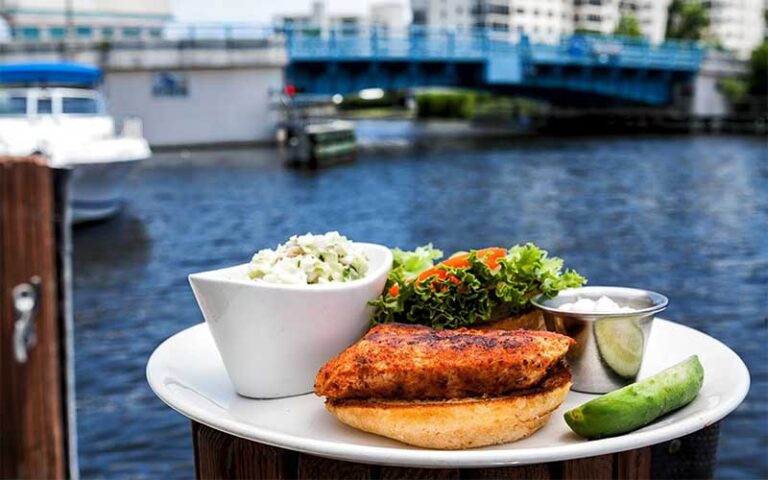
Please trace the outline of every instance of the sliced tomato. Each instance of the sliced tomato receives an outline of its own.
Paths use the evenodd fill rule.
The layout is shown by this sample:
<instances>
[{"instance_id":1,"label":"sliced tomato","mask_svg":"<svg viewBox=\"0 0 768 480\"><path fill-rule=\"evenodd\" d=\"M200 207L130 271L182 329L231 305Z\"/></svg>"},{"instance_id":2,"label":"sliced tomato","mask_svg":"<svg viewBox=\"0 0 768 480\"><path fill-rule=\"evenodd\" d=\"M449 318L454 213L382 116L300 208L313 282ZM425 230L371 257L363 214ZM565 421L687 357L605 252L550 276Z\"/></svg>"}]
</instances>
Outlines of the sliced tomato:
<instances>
[{"instance_id":1,"label":"sliced tomato","mask_svg":"<svg viewBox=\"0 0 768 480\"><path fill-rule=\"evenodd\" d=\"M439 279L445 279L449 274L443 267L458 268L466 268L470 266L469 259L470 253L455 256L448 259L431 268L424 271L418 276L416 282L417 284L428 278L435 276ZM489 268L494 269L498 267L498 259L506 256L507 252L504 248L492 247L476 251L477 258L481 259ZM455 276L451 275L451 281L458 284L459 280Z\"/></svg>"},{"instance_id":2,"label":"sliced tomato","mask_svg":"<svg viewBox=\"0 0 768 480\"><path fill-rule=\"evenodd\" d=\"M498 268L498 260L506 256L507 254L507 250L502 248L496 247L491 247L478 251L478 256L489 268L494 269Z\"/></svg>"},{"instance_id":3,"label":"sliced tomato","mask_svg":"<svg viewBox=\"0 0 768 480\"><path fill-rule=\"evenodd\" d=\"M398 284L394 284L389 288L388 292L389 296L393 297L397 297L398 296L400 291L400 287Z\"/></svg>"}]
</instances>

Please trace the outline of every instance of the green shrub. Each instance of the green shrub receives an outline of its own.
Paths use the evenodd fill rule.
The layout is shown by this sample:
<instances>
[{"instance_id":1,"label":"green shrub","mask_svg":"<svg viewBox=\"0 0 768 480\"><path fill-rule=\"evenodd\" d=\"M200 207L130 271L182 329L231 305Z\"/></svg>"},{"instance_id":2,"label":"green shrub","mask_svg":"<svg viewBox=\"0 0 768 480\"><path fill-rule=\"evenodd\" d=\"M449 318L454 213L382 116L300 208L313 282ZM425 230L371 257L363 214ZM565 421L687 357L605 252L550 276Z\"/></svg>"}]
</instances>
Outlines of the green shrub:
<instances>
[{"instance_id":1,"label":"green shrub","mask_svg":"<svg viewBox=\"0 0 768 480\"><path fill-rule=\"evenodd\" d=\"M474 110L476 94L472 92L458 91L435 91L431 92L421 92L416 95L416 100L418 115L419 118L448 118L471 119Z\"/></svg>"},{"instance_id":2,"label":"green shrub","mask_svg":"<svg viewBox=\"0 0 768 480\"><path fill-rule=\"evenodd\" d=\"M749 88L751 94L763 96L768 95L768 42L764 42L753 51L750 60L750 69Z\"/></svg>"},{"instance_id":3,"label":"green shrub","mask_svg":"<svg viewBox=\"0 0 768 480\"><path fill-rule=\"evenodd\" d=\"M540 113L542 109L541 103L528 99L499 96L486 92L473 92L457 90L455 91L432 91L417 93L416 98L418 118L452 118L469 120L478 117L489 116L534 115Z\"/></svg>"},{"instance_id":4,"label":"green shrub","mask_svg":"<svg viewBox=\"0 0 768 480\"><path fill-rule=\"evenodd\" d=\"M749 85L744 79L730 77L728 78L723 78L718 81L718 86L719 88L732 104L738 104L744 101L749 89Z\"/></svg>"}]
</instances>

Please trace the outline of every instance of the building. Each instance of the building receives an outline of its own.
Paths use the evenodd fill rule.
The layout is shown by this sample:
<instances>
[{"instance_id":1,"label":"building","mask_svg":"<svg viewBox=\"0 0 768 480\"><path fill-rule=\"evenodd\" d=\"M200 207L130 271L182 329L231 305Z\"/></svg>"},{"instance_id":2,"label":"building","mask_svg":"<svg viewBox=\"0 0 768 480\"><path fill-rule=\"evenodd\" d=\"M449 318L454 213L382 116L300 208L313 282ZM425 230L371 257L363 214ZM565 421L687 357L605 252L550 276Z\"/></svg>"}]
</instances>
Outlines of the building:
<instances>
[{"instance_id":1,"label":"building","mask_svg":"<svg viewBox=\"0 0 768 480\"><path fill-rule=\"evenodd\" d=\"M228 143L273 142L280 113L272 99L273 92L281 91L288 58L284 44L279 39L260 42L246 41L240 44L235 55L225 45L214 43L181 47L181 43L169 41L152 49L136 42L124 44L123 48L104 50L96 43L87 44L71 52L56 48L28 48L24 45L0 50L0 63L70 61L91 65L99 65L103 72L102 91L106 97L110 112L119 125L124 119L137 117L143 120L143 133L152 146L177 146L186 148L199 144L224 144Z\"/></svg>"},{"instance_id":2,"label":"building","mask_svg":"<svg viewBox=\"0 0 768 480\"><path fill-rule=\"evenodd\" d=\"M472 0L411 0L412 16L412 23L415 25L456 28L460 30L468 30L474 27L479 20L476 14L472 13L473 8L478 8L475 4L481 4L485 2L476 2Z\"/></svg>"},{"instance_id":3,"label":"building","mask_svg":"<svg viewBox=\"0 0 768 480\"><path fill-rule=\"evenodd\" d=\"M485 28L498 32L507 33L512 40L524 33L534 42L555 43L564 35L577 31L613 34L623 16L635 17L644 36L657 45L664 41L670 0L412 0L413 24L463 29L472 28ZM763 41L765 34L765 10L766 0L689 0L702 2L708 10L711 22L709 33L712 40L744 57Z\"/></svg>"},{"instance_id":4,"label":"building","mask_svg":"<svg viewBox=\"0 0 768 480\"><path fill-rule=\"evenodd\" d=\"M517 35L524 33L535 43L557 43L561 36L573 33L573 21L572 0L516 0L509 3L510 17L510 31Z\"/></svg>"},{"instance_id":5,"label":"building","mask_svg":"<svg viewBox=\"0 0 768 480\"><path fill-rule=\"evenodd\" d=\"M665 37L669 0L621 0L619 4L619 19L623 16L630 16L637 19L641 30L645 37L649 39L651 43L658 44L663 42Z\"/></svg>"},{"instance_id":6,"label":"building","mask_svg":"<svg viewBox=\"0 0 768 480\"><path fill-rule=\"evenodd\" d=\"M7 24L12 39L23 41L60 41L66 39L72 39L102 41L129 39L133 40L162 37L165 24L173 18L167 0L133 0L129 1L111 0L0 0L0 14Z\"/></svg>"},{"instance_id":7,"label":"building","mask_svg":"<svg viewBox=\"0 0 768 480\"><path fill-rule=\"evenodd\" d=\"M571 9L572 0L440 0L412 0L413 22L417 24L444 27L455 27L461 29L486 28L503 35L507 35L513 39L518 39L521 33L526 33L533 42L556 43L561 35L572 32Z\"/></svg>"},{"instance_id":8,"label":"building","mask_svg":"<svg viewBox=\"0 0 768 480\"><path fill-rule=\"evenodd\" d=\"M331 29L346 30L353 30L364 26L371 25L393 29L404 28L407 24L404 7L400 3L389 2L372 4L367 15L332 13L327 11L324 0L314 1L309 12L294 14L283 14L273 17L273 23L277 28L308 29L318 29L322 32L326 32Z\"/></svg>"},{"instance_id":9,"label":"building","mask_svg":"<svg viewBox=\"0 0 768 480\"><path fill-rule=\"evenodd\" d=\"M473 12L476 19L473 26L488 28L497 32L509 32L509 36L513 39L518 39L521 34L526 34L533 43L556 43L562 35L572 33L572 0L522 0L506 1L492 0L476 3Z\"/></svg>"},{"instance_id":10,"label":"building","mask_svg":"<svg viewBox=\"0 0 768 480\"><path fill-rule=\"evenodd\" d=\"M413 22L417 24L445 27L456 27L460 29L485 28L516 41L523 33L534 43L556 43L564 35L571 34L577 26L582 28L609 33L615 26L616 9L608 5L614 5L619 0L412 0ZM610 21L610 27L601 25Z\"/></svg>"},{"instance_id":11,"label":"building","mask_svg":"<svg viewBox=\"0 0 768 480\"><path fill-rule=\"evenodd\" d=\"M273 20L274 25L280 28L291 29L318 29L325 31L331 28L352 28L361 25L364 21L359 15L328 14L324 1L314 1L309 12L294 14L283 14L275 16Z\"/></svg>"},{"instance_id":12,"label":"building","mask_svg":"<svg viewBox=\"0 0 768 480\"><path fill-rule=\"evenodd\" d=\"M667 18L667 12L670 0L573 0L574 15L573 19L574 29L578 31L586 31L604 34L610 34L615 31L622 17L632 17L636 18L643 35L653 43L660 43L664 40Z\"/></svg>"},{"instance_id":13,"label":"building","mask_svg":"<svg viewBox=\"0 0 768 480\"><path fill-rule=\"evenodd\" d=\"M594 32L604 34L611 34L615 29L620 19L619 0L573 0L573 27L575 31Z\"/></svg>"},{"instance_id":14,"label":"building","mask_svg":"<svg viewBox=\"0 0 768 480\"><path fill-rule=\"evenodd\" d=\"M406 28L408 24L405 13L404 7L400 3L392 2L387 3L377 3L370 6L369 20L370 24L396 30Z\"/></svg>"},{"instance_id":15,"label":"building","mask_svg":"<svg viewBox=\"0 0 768 480\"><path fill-rule=\"evenodd\" d=\"M709 31L709 36L727 50L733 50L740 58L748 58L754 48L761 44L765 37L765 4L763 0L714 0L703 2L709 11L710 24Z\"/></svg>"}]
</instances>

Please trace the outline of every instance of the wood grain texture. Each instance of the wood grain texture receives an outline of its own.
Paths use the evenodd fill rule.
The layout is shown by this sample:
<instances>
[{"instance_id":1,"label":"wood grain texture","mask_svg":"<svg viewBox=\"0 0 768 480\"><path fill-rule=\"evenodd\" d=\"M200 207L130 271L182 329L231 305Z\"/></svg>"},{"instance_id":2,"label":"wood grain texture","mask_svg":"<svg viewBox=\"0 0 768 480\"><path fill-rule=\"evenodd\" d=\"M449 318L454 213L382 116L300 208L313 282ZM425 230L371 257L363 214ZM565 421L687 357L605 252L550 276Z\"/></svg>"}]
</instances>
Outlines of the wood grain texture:
<instances>
[{"instance_id":1,"label":"wood grain texture","mask_svg":"<svg viewBox=\"0 0 768 480\"><path fill-rule=\"evenodd\" d=\"M645 447L616 454L616 478L622 479L633 480L648 479L651 475L651 451L650 447Z\"/></svg>"},{"instance_id":2,"label":"wood grain texture","mask_svg":"<svg viewBox=\"0 0 768 480\"><path fill-rule=\"evenodd\" d=\"M369 465L328 459L306 454L299 454L297 463L298 469L296 478L300 480L329 479L364 480L369 480L373 478L372 467Z\"/></svg>"},{"instance_id":3,"label":"wood grain texture","mask_svg":"<svg viewBox=\"0 0 768 480\"><path fill-rule=\"evenodd\" d=\"M697 479L714 477L717 460L717 450L719 439L720 422L708 426L703 429L680 438L652 446L651 451L652 461L651 478Z\"/></svg>"},{"instance_id":4,"label":"wood grain texture","mask_svg":"<svg viewBox=\"0 0 768 480\"><path fill-rule=\"evenodd\" d=\"M267 446L237 438L193 422L193 432L197 477L207 479L235 479L239 478L260 479L371 479L384 480L407 479L439 480L502 479L620 479L671 478L711 478L714 470L708 468L714 464L714 453L717 442L717 425L665 444L615 454L551 463L505 467L470 469L423 469L380 466L338 461ZM694 473L703 475L663 476L658 472ZM653 452L661 446L671 454L658 458ZM695 470L690 470L693 464L700 466Z\"/></svg>"},{"instance_id":5,"label":"wood grain texture","mask_svg":"<svg viewBox=\"0 0 768 480\"><path fill-rule=\"evenodd\" d=\"M60 342L54 213L53 173L41 158L8 159L0 157L0 346L0 457L0 478L63 478L67 476L66 421L63 390L63 371L60 362ZM12 287L29 280L34 275L40 276L42 283L36 316L38 344L30 350L27 362L22 364L15 360L12 345L15 316L12 301Z\"/></svg>"},{"instance_id":6,"label":"wood grain texture","mask_svg":"<svg viewBox=\"0 0 768 480\"><path fill-rule=\"evenodd\" d=\"M614 461L614 455L602 455L600 456L590 457L581 459L569 460L563 462L562 478L565 480L593 480L612 479L614 471L613 467Z\"/></svg>"},{"instance_id":7,"label":"wood grain texture","mask_svg":"<svg viewBox=\"0 0 768 480\"><path fill-rule=\"evenodd\" d=\"M295 478L295 475L287 475L289 460L289 456L292 452L246 440L221 432L196 422L192 422L193 446L195 450L195 463L196 475L198 479L272 479Z\"/></svg>"},{"instance_id":8,"label":"wood grain texture","mask_svg":"<svg viewBox=\"0 0 768 480\"><path fill-rule=\"evenodd\" d=\"M495 480L509 479L512 480L548 480L557 476L551 473L553 464L535 464L531 465L526 465L510 467L503 467L476 469L466 469L462 470L461 479Z\"/></svg>"},{"instance_id":9,"label":"wood grain texture","mask_svg":"<svg viewBox=\"0 0 768 480\"><path fill-rule=\"evenodd\" d=\"M379 478L382 480L458 480L462 477L459 469L425 469L415 468L385 467L383 466L379 468Z\"/></svg>"}]
</instances>

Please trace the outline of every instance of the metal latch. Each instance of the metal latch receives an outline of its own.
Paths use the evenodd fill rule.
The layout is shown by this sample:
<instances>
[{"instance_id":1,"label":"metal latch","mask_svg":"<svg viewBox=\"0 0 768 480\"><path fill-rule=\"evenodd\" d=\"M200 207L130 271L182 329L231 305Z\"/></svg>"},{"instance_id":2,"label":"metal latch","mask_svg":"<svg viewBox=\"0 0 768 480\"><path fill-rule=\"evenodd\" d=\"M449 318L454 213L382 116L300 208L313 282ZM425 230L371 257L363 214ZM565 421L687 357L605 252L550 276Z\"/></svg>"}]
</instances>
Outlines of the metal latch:
<instances>
[{"instance_id":1,"label":"metal latch","mask_svg":"<svg viewBox=\"0 0 768 480\"><path fill-rule=\"evenodd\" d=\"M28 351L37 343L36 326L36 315L41 284L41 279L37 276L33 276L28 283L23 283L14 287L12 291L13 302L16 320L14 326L13 342L15 358L18 363L26 363L28 356Z\"/></svg>"}]
</instances>

